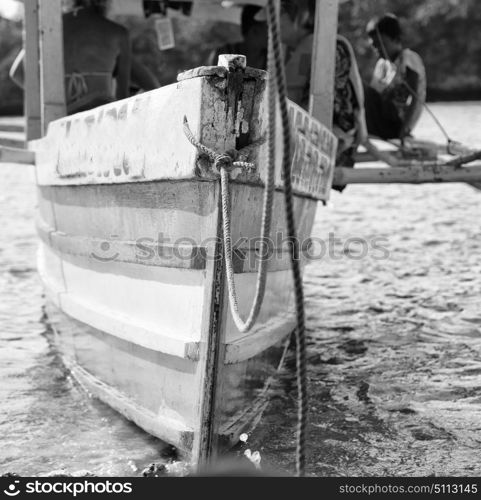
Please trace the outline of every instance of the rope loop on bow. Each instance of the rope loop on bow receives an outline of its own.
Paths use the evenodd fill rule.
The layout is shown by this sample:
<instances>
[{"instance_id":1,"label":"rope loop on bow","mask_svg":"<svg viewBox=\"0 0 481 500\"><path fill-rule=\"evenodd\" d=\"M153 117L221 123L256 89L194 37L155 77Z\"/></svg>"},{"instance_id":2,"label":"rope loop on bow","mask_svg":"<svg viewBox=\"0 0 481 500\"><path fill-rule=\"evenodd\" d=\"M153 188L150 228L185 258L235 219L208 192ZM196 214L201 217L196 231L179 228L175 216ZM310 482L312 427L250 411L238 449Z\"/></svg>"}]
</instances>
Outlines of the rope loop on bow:
<instances>
[{"instance_id":1,"label":"rope loop on bow","mask_svg":"<svg viewBox=\"0 0 481 500\"><path fill-rule=\"evenodd\" d=\"M184 117L184 132L189 142L201 152L207 155L213 163L213 168L219 172L221 181L224 255L229 298L233 320L240 333L248 333L255 324L261 308L265 292L267 278L268 258L260 258L257 276L255 296L249 313L245 321L240 314L234 274L233 255L233 247L231 227L231 199L229 185L229 172L236 168L247 169L255 169L255 164L244 161L238 161L237 158L246 158L254 148L264 142L263 138L238 151L232 150L219 154L202 144L193 136L186 117ZM269 151L266 183L264 191L261 231L261 254L265 255L269 252L268 241L271 229L273 200L275 187L275 164L274 160L275 136L275 92L271 89L270 96L271 101L270 108Z\"/></svg>"},{"instance_id":2,"label":"rope loop on bow","mask_svg":"<svg viewBox=\"0 0 481 500\"><path fill-rule=\"evenodd\" d=\"M230 172L237 168L245 170L255 170L255 165L252 163L244 161L238 161L237 158L245 156L253 147L264 143L264 138L239 151L234 150L225 152L220 154L203 144L195 138L191 130L186 116L184 116L183 128L185 136L193 146L197 148L198 151L207 155L213 164L213 168L220 174L221 170L224 170Z\"/></svg>"}]
</instances>

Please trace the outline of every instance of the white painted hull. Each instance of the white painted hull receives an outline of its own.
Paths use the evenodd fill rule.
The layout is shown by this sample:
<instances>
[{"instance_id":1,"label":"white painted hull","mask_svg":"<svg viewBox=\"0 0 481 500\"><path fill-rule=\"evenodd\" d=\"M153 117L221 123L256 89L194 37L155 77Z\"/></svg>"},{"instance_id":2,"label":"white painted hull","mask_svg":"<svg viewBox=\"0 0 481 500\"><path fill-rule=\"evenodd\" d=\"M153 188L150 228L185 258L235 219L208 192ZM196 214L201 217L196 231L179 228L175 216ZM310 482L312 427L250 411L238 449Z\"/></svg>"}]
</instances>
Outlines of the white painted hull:
<instances>
[{"instance_id":1,"label":"white painted hull","mask_svg":"<svg viewBox=\"0 0 481 500\"><path fill-rule=\"evenodd\" d=\"M217 446L231 443L258 419L265 403L265 389L283 357L285 342L295 325L292 309L292 283L286 246L275 243L275 256L270 260L266 294L257 324L249 334L241 334L232 322L226 293L221 238L220 185L215 171L182 136L182 119L186 115L196 136L206 145L218 151L242 147L260 138L266 132L265 83L258 72L244 78L241 93L229 76L202 76L144 95L52 123L47 137L36 143L39 204L38 230L40 235L39 268L48 296L48 309L62 355L74 374L90 391L147 431L191 454L193 461L200 461ZM254 149L250 159L259 167L254 173L241 175L231 184L233 241L240 244L234 260L241 312L246 317L254 296L257 264L254 241L261 233L261 215L266 145ZM309 238L320 193L328 193L332 170L295 172L295 211L301 242ZM273 236L286 237L282 191L275 192Z\"/></svg>"}]
</instances>

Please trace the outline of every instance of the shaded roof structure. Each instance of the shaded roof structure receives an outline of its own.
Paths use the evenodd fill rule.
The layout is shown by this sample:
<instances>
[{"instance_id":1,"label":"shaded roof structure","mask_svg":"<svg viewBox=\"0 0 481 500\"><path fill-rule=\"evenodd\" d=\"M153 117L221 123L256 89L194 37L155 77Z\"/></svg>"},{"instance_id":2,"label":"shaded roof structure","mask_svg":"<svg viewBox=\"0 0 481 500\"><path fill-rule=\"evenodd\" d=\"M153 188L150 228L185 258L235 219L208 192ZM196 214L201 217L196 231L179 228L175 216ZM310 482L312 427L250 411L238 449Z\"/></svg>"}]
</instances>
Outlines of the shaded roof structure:
<instances>
[{"instance_id":1,"label":"shaded roof structure","mask_svg":"<svg viewBox=\"0 0 481 500\"><path fill-rule=\"evenodd\" d=\"M244 5L257 5L262 7L266 5L266 0L251 0L247 1L239 0L194 0L190 1L178 0L169 0L167 3L160 0L152 0L152 3L164 4L168 8L180 3L186 4L191 3L193 4L190 15L195 18L232 22L238 24L240 21L240 8ZM108 4L108 8L107 17L126 16L133 16L144 17L143 0L111 0ZM10 20L17 21L21 20L24 15L24 9L23 0L3 0L0 4L0 16ZM170 12L175 12L174 8L170 8Z\"/></svg>"}]
</instances>

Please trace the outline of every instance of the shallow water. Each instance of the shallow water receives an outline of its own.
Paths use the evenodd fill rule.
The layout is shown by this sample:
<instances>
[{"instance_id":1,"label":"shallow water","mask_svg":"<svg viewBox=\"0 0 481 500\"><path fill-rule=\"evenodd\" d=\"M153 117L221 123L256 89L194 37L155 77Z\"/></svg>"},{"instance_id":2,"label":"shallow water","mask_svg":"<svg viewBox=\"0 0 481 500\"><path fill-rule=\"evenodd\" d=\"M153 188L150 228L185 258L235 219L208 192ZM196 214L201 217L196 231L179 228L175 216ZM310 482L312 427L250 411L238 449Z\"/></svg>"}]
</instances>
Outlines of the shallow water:
<instances>
[{"instance_id":1,"label":"shallow water","mask_svg":"<svg viewBox=\"0 0 481 500\"><path fill-rule=\"evenodd\" d=\"M481 475L481 464L478 459L481 436L481 193L463 184L412 186L349 186L343 194L334 193L329 207L320 207L313 235L327 242L330 232L336 240L329 255L312 263L306 270L305 285L309 341L310 415L308 473L315 475L357 476L366 475ZM135 427L103 404L90 398L69 378L48 339L48 325L43 316L42 289L35 270L36 237L34 227L35 193L31 167L1 166L0 203L0 335L0 474L12 471L24 475L42 475L62 468L73 474L83 470L102 476L139 475L148 464L162 461L165 445ZM273 389L270 404L260 425L249 438L248 447L261 453L262 461L284 472L294 472L296 406L294 363L291 357ZM481 103L435 104L433 108L454 139L481 145ZM429 117L425 115L416 135L442 140Z\"/></svg>"}]
</instances>

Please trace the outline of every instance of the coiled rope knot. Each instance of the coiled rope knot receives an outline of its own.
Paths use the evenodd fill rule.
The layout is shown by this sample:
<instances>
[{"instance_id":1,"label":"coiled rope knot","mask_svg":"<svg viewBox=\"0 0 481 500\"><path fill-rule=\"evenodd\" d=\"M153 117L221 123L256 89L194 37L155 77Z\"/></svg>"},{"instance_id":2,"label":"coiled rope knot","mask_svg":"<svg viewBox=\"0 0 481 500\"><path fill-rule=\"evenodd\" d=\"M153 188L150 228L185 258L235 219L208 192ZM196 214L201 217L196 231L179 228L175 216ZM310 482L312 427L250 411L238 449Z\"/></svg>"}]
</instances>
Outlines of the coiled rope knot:
<instances>
[{"instance_id":1,"label":"coiled rope knot","mask_svg":"<svg viewBox=\"0 0 481 500\"><path fill-rule=\"evenodd\" d=\"M221 169L224 169L229 172L233 170L235 168L234 165L234 160L229 153L225 153L224 154L220 154L215 156L214 163L214 167L219 173Z\"/></svg>"},{"instance_id":2,"label":"coiled rope knot","mask_svg":"<svg viewBox=\"0 0 481 500\"><path fill-rule=\"evenodd\" d=\"M213 163L213 168L220 174L222 170L230 172L237 168L247 170L251 170L255 169L255 165L252 163L244 161L238 161L237 158L242 157L246 157L254 147L264 143L264 138L239 151L231 150L220 154L200 143L194 136L189 126L188 121L186 116L184 116L184 122L183 126L185 135L191 144L201 152L208 156Z\"/></svg>"}]
</instances>

